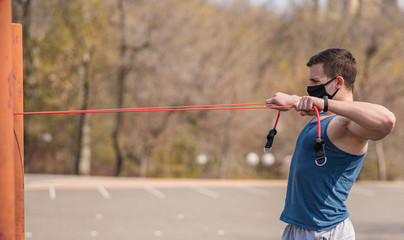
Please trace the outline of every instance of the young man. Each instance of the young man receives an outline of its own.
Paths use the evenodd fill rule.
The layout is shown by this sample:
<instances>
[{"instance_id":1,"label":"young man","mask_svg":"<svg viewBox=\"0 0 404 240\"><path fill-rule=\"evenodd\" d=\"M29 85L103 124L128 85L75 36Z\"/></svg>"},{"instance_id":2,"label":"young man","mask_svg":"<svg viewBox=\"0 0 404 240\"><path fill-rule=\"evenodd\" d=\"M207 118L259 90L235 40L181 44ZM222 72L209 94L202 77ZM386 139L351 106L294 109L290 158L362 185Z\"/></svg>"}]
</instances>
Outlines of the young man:
<instances>
[{"instance_id":1,"label":"young man","mask_svg":"<svg viewBox=\"0 0 404 240\"><path fill-rule=\"evenodd\" d=\"M395 123L395 115L384 107L376 104L353 101L353 89L357 71L356 60L348 50L334 48L325 50L311 57L307 64L310 69L309 81L307 89L309 96L302 97L278 92L273 97L266 100L267 106L293 106L302 116L315 115L313 106L317 107L319 111L323 111L320 117L321 121L321 135L325 143L325 158L320 161L316 160L316 152L313 147L314 141L317 137L317 123L315 119L308 123L299 135L291 163L288 182L285 206L280 219L288 224L285 229L282 238L287 240L300 239L355 239L355 234L345 203L350 190L360 171L368 146L368 140L376 141L384 138L393 130Z\"/></svg>"}]
</instances>

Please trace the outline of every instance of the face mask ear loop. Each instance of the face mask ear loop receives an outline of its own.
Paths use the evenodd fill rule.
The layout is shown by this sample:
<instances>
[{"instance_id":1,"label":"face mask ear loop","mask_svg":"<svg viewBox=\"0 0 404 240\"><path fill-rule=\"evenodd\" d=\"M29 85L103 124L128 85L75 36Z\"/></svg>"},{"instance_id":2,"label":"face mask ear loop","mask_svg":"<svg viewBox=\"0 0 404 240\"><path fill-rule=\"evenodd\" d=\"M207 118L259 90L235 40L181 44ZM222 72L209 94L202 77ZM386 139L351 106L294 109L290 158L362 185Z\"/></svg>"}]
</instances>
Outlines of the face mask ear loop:
<instances>
[{"instance_id":1,"label":"face mask ear loop","mask_svg":"<svg viewBox=\"0 0 404 240\"><path fill-rule=\"evenodd\" d=\"M332 95L328 95L328 98L331 99L336 95L339 90L338 88ZM339 76L335 77L328 82L327 84L336 79L336 78Z\"/></svg>"},{"instance_id":2,"label":"face mask ear loop","mask_svg":"<svg viewBox=\"0 0 404 240\"><path fill-rule=\"evenodd\" d=\"M325 165L327 161L327 157L325 155L325 142L321 137L321 126L319 112L316 106L313 106L314 109L316 113L318 130L318 136L314 141L314 148L316 152L316 156L315 163L317 166L321 167Z\"/></svg>"},{"instance_id":3,"label":"face mask ear loop","mask_svg":"<svg viewBox=\"0 0 404 240\"><path fill-rule=\"evenodd\" d=\"M336 95L339 90L338 88L334 93L334 94L327 97L330 99L331 99Z\"/></svg>"},{"instance_id":4,"label":"face mask ear loop","mask_svg":"<svg viewBox=\"0 0 404 240\"><path fill-rule=\"evenodd\" d=\"M274 137L277 133L277 132L276 128L279 120L281 111L279 109L278 113L273 129L270 130L267 136L267 142L264 148L264 153L269 153L271 151L274 139Z\"/></svg>"}]
</instances>

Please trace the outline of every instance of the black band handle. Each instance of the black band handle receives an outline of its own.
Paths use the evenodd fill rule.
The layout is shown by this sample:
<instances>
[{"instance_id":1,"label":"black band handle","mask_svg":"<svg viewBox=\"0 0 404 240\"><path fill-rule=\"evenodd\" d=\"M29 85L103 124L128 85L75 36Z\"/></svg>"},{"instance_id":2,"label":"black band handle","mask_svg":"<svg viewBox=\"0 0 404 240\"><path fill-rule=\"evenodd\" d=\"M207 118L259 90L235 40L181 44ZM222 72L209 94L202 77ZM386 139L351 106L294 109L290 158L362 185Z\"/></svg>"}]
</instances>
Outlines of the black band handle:
<instances>
[{"instance_id":1,"label":"black band handle","mask_svg":"<svg viewBox=\"0 0 404 240\"><path fill-rule=\"evenodd\" d=\"M314 147L316 154L316 158L315 162L317 166L321 166L320 167L325 165L327 161L327 159L325 155L325 141L319 137L314 140Z\"/></svg>"},{"instance_id":2,"label":"black band handle","mask_svg":"<svg viewBox=\"0 0 404 240\"><path fill-rule=\"evenodd\" d=\"M264 148L264 152L268 153L269 152L271 151L274 139L274 137L277 133L277 130L274 128L270 130L267 136L267 142Z\"/></svg>"}]
</instances>

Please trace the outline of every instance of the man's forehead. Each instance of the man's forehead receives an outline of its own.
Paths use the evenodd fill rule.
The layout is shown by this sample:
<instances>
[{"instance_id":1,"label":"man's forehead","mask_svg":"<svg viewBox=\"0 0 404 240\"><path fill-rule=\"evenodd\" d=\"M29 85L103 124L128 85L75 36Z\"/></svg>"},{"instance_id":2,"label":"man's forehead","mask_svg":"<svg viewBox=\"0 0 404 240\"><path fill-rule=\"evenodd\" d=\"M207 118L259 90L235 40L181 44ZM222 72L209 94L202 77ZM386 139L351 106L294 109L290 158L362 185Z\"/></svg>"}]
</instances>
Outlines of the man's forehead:
<instances>
[{"instance_id":1,"label":"man's forehead","mask_svg":"<svg viewBox=\"0 0 404 240\"><path fill-rule=\"evenodd\" d=\"M326 76L323 69L323 63L318 63L320 64L315 64L311 66L310 70L310 74L309 78L312 79L317 79L326 77Z\"/></svg>"}]
</instances>

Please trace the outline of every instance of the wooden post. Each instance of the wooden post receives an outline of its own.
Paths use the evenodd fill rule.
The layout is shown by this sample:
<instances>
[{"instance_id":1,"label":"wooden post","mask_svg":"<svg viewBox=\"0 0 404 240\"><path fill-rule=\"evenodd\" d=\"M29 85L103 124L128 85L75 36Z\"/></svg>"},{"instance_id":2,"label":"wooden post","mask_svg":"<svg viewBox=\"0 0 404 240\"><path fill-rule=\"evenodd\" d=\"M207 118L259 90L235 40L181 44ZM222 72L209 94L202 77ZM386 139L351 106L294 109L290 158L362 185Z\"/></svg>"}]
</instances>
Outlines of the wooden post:
<instances>
[{"instance_id":1,"label":"wooden post","mask_svg":"<svg viewBox=\"0 0 404 240\"><path fill-rule=\"evenodd\" d=\"M15 214L16 240L24 240L25 231L24 230L24 134L23 115L16 115L14 118L14 153L15 175ZM22 24L12 24L12 61L13 83L13 112L23 112L23 57L22 34Z\"/></svg>"},{"instance_id":2,"label":"wooden post","mask_svg":"<svg viewBox=\"0 0 404 240\"><path fill-rule=\"evenodd\" d=\"M14 164L14 157L13 152L14 146L12 104L12 84L13 80L12 67L12 57L11 44L12 40L11 35L11 0L0 0L0 140L0 200L0 240L15 240L15 187Z\"/></svg>"}]
</instances>

